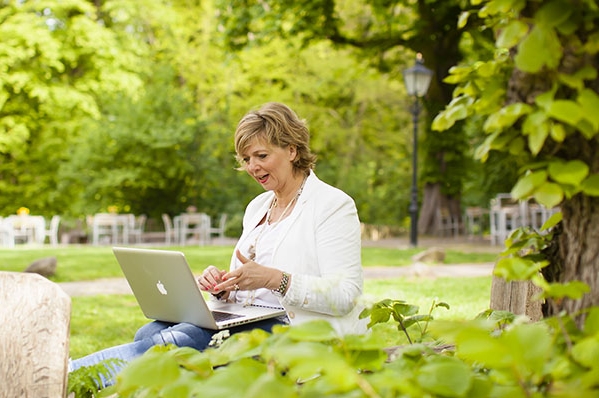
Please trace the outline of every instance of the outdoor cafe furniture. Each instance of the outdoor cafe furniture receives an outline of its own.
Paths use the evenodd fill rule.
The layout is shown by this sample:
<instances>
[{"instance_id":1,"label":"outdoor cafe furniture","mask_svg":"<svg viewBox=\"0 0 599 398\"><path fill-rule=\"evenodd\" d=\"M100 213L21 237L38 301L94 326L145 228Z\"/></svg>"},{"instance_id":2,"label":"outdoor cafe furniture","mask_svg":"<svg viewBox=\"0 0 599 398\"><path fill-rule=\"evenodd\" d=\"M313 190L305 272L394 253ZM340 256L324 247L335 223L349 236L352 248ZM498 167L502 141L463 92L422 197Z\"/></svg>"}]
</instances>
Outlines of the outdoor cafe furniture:
<instances>
[{"instance_id":1,"label":"outdoor cafe furniture","mask_svg":"<svg viewBox=\"0 0 599 398\"><path fill-rule=\"evenodd\" d=\"M18 215L12 215L5 218L3 220L4 229L12 227L12 234L14 242L32 243L43 244L45 239L45 231L46 223L44 217L40 216L25 214Z\"/></svg>"},{"instance_id":2,"label":"outdoor cafe furniture","mask_svg":"<svg viewBox=\"0 0 599 398\"><path fill-rule=\"evenodd\" d=\"M202 245L207 244L209 240L211 223L210 216L204 213L183 213L173 218L174 229L177 231L176 235L179 239L179 245L187 245L190 239Z\"/></svg>"},{"instance_id":3,"label":"outdoor cafe furniture","mask_svg":"<svg viewBox=\"0 0 599 398\"><path fill-rule=\"evenodd\" d=\"M163 223L164 225L165 243L167 246L170 245L174 242L178 242L178 230L174 226L173 220L167 213L163 213L162 216Z\"/></svg>"},{"instance_id":4,"label":"outdoor cafe furniture","mask_svg":"<svg viewBox=\"0 0 599 398\"><path fill-rule=\"evenodd\" d=\"M532 200L526 200L520 201L513 199L509 193L498 194L491 202L490 217L491 245L502 244L509 235L516 229L520 227L530 227L538 231L546 220L553 214L559 211L559 208L548 209Z\"/></svg>"},{"instance_id":5,"label":"outdoor cafe furniture","mask_svg":"<svg viewBox=\"0 0 599 398\"><path fill-rule=\"evenodd\" d=\"M523 216L522 205L518 201L513 199L510 194L499 194L491 201L490 216L490 223L491 245L502 244L512 231L524 225L523 220Z\"/></svg>"},{"instance_id":6,"label":"outdoor cafe furniture","mask_svg":"<svg viewBox=\"0 0 599 398\"><path fill-rule=\"evenodd\" d=\"M465 228L466 234L470 239L477 235L481 237L483 236L484 226L486 224L486 220L489 215L489 210L485 208L479 207L473 206L475 207L467 207L465 211Z\"/></svg>"},{"instance_id":7,"label":"outdoor cafe furniture","mask_svg":"<svg viewBox=\"0 0 599 398\"><path fill-rule=\"evenodd\" d=\"M45 236L44 239L47 237L49 239L49 243L52 245L57 245L58 243L58 230L60 222L60 217L59 215L55 215L51 218L49 228L44 231Z\"/></svg>"},{"instance_id":8,"label":"outdoor cafe furniture","mask_svg":"<svg viewBox=\"0 0 599 398\"><path fill-rule=\"evenodd\" d=\"M210 226L208 230L209 236L208 234L208 238L210 241L215 234L217 238L221 239L225 237L226 224L228 217L226 213L222 213L219 218L218 224L214 227Z\"/></svg>"},{"instance_id":9,"label":"outdoor cafe furniture","mask_svg":"<svg viewBox=\"0 0 599 398\"><path fill-rule=\"evenodd\" d=\"M12 225L9 221L5 220L0 216L0 247L7 247L11 248L15 246L14 230Z\"/></svg>"},{"instance_id":10,"label":"outdoor cafe furniture","mask_svg":"<svg viewBox=\"0 0 599 398\"><path fill-rule=\"evenodd\" d=\"M131 224L128 232L129 234L129 240L133 240L136 243L142 243L143 234L145 229L145 225L147 220L147 216L143 213L142 215L130 217L129 220Z\"/></svg>"},{"instance_id":11,"label":"outdoor cafe furniture","mask_svg":"<svg viewBox=\"0 0 599 398\"><path fill-rule=\"evenodd\" d=\"M91 224L92 234L92 245L100 245L105 240L102 238L107 238L110 244L116 244L120 243L125 244L129 244L130 229L135 225L135 216L132 214L98 213L89 218L87 222Z\"/></svg>"}]
</instances>

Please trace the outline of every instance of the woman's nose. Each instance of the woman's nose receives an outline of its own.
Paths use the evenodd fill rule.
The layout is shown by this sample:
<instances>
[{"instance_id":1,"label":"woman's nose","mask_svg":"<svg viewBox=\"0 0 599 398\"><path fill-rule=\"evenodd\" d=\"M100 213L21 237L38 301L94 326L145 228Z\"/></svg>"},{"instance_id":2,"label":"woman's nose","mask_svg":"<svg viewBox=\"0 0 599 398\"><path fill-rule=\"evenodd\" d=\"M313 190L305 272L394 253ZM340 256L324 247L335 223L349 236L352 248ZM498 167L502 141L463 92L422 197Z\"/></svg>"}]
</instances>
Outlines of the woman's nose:
<instances>
[{"instance_id":1,"label":"woman's nose","mask_svg":"<svg viewBox=\"0 0 599 398\"><path fill-rule=\"evenodd\" d=\"M249 171L256 170L257 168L257 162L253 161L251 158L247 161L246 165L246 169Z\"/></svg>"}]
</instances>

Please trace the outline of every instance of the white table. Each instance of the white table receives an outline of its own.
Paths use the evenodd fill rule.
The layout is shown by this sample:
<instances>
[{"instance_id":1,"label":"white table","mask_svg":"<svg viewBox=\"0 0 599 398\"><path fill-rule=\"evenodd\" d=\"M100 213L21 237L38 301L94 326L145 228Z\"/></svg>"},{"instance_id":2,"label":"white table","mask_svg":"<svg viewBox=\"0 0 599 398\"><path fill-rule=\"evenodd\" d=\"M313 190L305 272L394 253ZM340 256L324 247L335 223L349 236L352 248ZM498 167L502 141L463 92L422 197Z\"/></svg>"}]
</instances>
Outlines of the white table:
<instances>
[{"instance_id":1,"label":"white table","mask_svg":"<svg viewBox=\"0 0 599 398\"><path fill-rule=\"evenodd\" d=\"M183 213L173 218L174 227L177 232L177 236L179 237L179 243L182 245L187 245L190 238L197 239L197 241L200 245L204 245L209 241L210 227L211 223L210 216L204 213Z\"/></svg>"}]
</instances>

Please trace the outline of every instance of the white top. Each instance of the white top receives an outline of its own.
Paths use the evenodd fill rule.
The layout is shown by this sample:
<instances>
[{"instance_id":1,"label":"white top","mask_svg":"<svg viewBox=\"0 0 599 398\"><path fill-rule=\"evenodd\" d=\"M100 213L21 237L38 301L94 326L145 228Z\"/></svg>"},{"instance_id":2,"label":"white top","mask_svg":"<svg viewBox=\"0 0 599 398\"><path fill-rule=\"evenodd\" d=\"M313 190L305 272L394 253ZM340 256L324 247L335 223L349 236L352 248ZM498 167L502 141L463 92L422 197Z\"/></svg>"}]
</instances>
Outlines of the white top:
<instances>
[{"instance_id":1,"label":"white top","mask_svg":"<svg viewBox=\"0 0 599 398\"><path fill-rule=\"evenodd\" d=\"M363 275L361 263L361 241L360 224L354 200L342 191L321 181L311 172L291 214L281 222L268 238L262 237L260 242L269 242L267 249L258 242L256 254L260 256L257 262L292 274L285 297L277 297L269 291L260 298L272 303L272 295L286 311L291 324L297 324L313 320L327 320L340 334L365 333L368 319L358 319L363 307L360 303L363 286ZM243 220L243 231L236 248L247 254L249 246L255 242L251 237L258 232L256 228L266 213L275 196L271 190L258 196L248 204ZM231 270L239 265L234 251L231 261Z\"/></svg>"},{"instance_id":2,"label":"white top","mask_svg":"<svg viewBox=\"0 0 599 398\"><path fill-rule=\"evenodd\" d=\"M276 268L276 264L271 265L276 243L279 237L279 232L291 217L287 217L281 221L270 224L266 222L256 227L238 246L242 254L246 257L250 258L250 247L255 246L256 257L254 261L259 264L271 267ZM281 305L277 297L269 289L262 288L254 291L241 291L237 292L235 299L237 303L246 304L250 304L280 307ZM235 257L234 270L242 265L240 261Z\"/></svg>"}]
</instances>

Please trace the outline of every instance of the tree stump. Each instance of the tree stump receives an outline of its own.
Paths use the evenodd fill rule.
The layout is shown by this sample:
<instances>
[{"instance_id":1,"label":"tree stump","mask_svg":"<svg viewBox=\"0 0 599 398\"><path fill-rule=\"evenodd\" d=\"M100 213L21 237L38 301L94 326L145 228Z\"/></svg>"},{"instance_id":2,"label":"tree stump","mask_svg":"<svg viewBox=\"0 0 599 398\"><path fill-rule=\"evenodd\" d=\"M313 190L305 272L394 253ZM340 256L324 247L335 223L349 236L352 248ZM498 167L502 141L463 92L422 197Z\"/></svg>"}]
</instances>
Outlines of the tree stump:
<instances>
[{"instance_id":1,"label":"tree stump","mask_svg":"<svg viewBox=\"0 0 599 398\"><path fill-rule=\"evenodd\" d=\"M71 304L70 298L58 285L35 273L0 272L0 351L2 355L0 362L0 397L29 397L44 398L65 397L67 390L70 316Z\"/></svg>"},{"instance_id":2,"label":"tree stump","mask_svg":"<svg viewBox=\"0 0 599 398\"><path fill-rule=\"evenodd\" d=\"M490 308L493 310L508 311L518 315L526 315L533 321L537 321L543 318L541 306L542 302L538 299L534 299L534 296L541 292L540 288L536 286L530 281L514 281L508 282L504 279L493 275L491 290Z\"/></svg>"}]
</instances>

